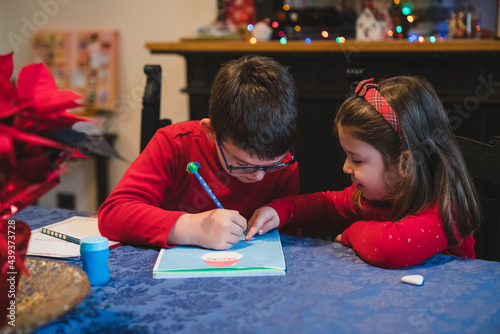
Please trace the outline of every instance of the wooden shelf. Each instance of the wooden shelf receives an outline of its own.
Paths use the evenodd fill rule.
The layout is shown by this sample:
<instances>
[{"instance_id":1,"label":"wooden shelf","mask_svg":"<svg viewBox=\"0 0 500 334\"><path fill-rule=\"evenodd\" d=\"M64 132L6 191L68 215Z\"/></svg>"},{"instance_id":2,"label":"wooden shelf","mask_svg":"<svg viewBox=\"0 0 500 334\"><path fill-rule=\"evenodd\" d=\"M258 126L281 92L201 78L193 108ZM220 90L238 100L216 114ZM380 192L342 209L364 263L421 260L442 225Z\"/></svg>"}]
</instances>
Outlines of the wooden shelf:
<instances>
[{"instance_id":1,"label":"wooden shelf","mask_svg":"<svg viewBox=\"0 0 500 334\"><path fill-rule=\"evenodd\" d=\"M251 45L248 41L241 40L197 39L183 39L178 42L148 42L144 45L152 53L177 53L206 52L279 52L287 53L290 52L500 52L500 41L496 40L456 40L437 42L433 43L429 42L425 42L421 43L417 42L410 43L405 40L400 40L365 42L361 42L352 40L348 40L344 43L340 44L333 41L312 41L309 45L302 41L289 41L283 45L279 41L259 42Z\"/></svg>"}]
</instances>

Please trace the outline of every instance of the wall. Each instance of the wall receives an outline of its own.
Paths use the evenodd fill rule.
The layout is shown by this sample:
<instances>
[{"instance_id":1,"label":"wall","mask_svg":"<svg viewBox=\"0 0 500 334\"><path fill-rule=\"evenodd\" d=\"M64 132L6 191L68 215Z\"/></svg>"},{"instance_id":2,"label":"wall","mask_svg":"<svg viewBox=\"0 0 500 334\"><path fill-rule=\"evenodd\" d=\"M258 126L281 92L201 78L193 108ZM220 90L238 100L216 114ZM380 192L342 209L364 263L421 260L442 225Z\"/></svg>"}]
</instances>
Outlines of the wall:
<instances>
[{"instance_id":1,"label":"wall","mask_svg":"<svg viewBox=\"0 0 500 334\"><path fill-rule=\"evenodd\" d=\"M179 91L185 87L185 60L179 56L168 56L150 55L143 45L148 41L176 41L183 37L194 37L198 26L210 24L215 20L217 12L216 0L191 0L187 1L169 0L38 0L32 1L0 0L0 55L14 51L15 76L22 67L30 63L30 37L36 29L85 29L106 28L117 29L120 34L117 109L107 127L118 135L114 146L123 157L132 162L139 153L140 123L140 114L145 77L143 70L144 64L160 64L163 70L162 103L162 117L178 122L188 120L188 97ZM130 164L113 159L110 163L110 189L114 188ZM75 173L92 165L83 163L74 168ZM93 171L83 176L93 183ZM89 207L81 209L92 210L96 208ZM94 196L93 192L84 196Z\"/></svg>"}]
</instances>

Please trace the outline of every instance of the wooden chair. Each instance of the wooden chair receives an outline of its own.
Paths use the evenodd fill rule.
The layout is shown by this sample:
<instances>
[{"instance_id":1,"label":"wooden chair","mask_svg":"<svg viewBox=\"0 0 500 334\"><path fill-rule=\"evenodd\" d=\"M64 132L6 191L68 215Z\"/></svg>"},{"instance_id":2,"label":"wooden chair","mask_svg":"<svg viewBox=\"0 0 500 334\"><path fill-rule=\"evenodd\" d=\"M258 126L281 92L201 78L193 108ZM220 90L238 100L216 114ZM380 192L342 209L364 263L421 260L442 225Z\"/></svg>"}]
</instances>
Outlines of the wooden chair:
<instances>
[{"instance_id":1,"label":"wooden chair","mask_svg":"<svg viewBox=\"0 0 500 334\"><path fill-rule=\"evenodd\" d=\"M456 138L463 156L467 165L468 170L473 179L485 179L495 185L499 183L500 179L500 136L493 136L489 138L489 142L487 143L480 142L475 140L459 136L456 136Z\"/></svg>"},{"instance_id":2,"label":"wooden chair","mask_svg":"<svg viewBox=\"0 0 500 334\"><path fill-rule=\"evenodd\" d=\"M488 143L481 142L460 136L456 136L457 141L467 166L467 168L473 180L480 199L482 215L483 219L481 228L475 233L476 245L476 257L488 260L500 261L500 136L494 136L490 137Z\"/></svg>"},{"instance_id":3,"label":"wooden chair","mask_svg":"<svg viewBox=\"0 0 500 334\"><path fill-rule=\"evenodd\" d=\"M150 140L158 129L171 124L171 119L160 119L161 95L161 80L162 70L160 65L145 65L144 72L147 77L146 84L144 92L142 106L143 104L141 122L141 133L140 152L142 152Z\"/></svg>"}]
</instances>

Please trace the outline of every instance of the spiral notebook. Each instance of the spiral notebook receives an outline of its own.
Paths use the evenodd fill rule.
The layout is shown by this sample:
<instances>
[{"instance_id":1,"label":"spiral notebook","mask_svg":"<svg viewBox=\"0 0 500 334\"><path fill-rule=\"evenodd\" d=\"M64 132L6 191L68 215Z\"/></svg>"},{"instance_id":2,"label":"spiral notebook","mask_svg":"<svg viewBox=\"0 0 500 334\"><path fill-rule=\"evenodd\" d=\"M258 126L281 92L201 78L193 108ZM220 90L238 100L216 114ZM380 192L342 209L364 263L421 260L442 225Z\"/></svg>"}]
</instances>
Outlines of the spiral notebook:
<instances>
[{"instance_id":1,"label":"spiral notebook","mask_svg":"<svg viewBox=\"0 0 500 334\"><path fill-rule=\"evenodd\" d=\"M228 250L218 251L195 247L180 246L161 250L153 270L153 278L161 279L172 278L215 277L256 276L281 275L285 275L286 271L286 267L278 230L273 230L263 235L257 235L248 241L244 241L244 234L238 243Z\"/></svg>"}]
</instances>

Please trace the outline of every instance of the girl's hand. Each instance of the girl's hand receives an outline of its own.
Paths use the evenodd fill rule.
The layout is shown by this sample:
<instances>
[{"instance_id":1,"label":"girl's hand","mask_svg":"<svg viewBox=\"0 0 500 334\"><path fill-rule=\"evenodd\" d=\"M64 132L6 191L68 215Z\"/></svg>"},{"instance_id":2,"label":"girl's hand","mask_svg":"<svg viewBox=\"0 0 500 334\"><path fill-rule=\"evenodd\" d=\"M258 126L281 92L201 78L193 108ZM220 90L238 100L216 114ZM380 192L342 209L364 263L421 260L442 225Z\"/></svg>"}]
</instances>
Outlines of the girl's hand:
<instances>
[{"instance_id":1,"label":"girl's hand","mask_svg":"<svg viewBox=\"0 0 500 334\"><path fill-rule=\"evenodd\" d=\"M334 241L340 243L341 243L341 240L342 234L339 234L335 239Z\"/></svg>"},{"instance_id":2,"label":"girl's hand","mask_svg":"<svg viewBox=\"0 0 500 334\"><path fill-rule=\"evenodd\" d=\"M181 245L196 245L208 248L219 250L231 248L233 244L237 243L247 226L247 222L245 218L237 212L239 211L222 209L216 209L196 214L185 214L180 217L172 229L166 243Z\"/></svg>"},{"instance_id":3,"label":"girl's hand","mask_svg":"<svg viewBox=\"0 0 500 334\"><path fill-rule=\"evenodd\" d=\"M271 207L267 206L263 206L255 211L248 223L248 227L249 229L247 234L245 240L249 240L257 233L260 235L266 233L271 230L279 226L279 217L276 211Z\"/></svg>"}]
</instances>

